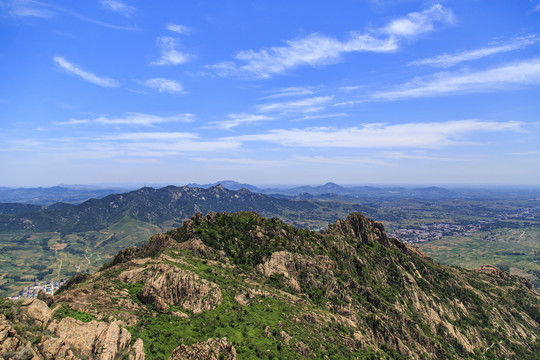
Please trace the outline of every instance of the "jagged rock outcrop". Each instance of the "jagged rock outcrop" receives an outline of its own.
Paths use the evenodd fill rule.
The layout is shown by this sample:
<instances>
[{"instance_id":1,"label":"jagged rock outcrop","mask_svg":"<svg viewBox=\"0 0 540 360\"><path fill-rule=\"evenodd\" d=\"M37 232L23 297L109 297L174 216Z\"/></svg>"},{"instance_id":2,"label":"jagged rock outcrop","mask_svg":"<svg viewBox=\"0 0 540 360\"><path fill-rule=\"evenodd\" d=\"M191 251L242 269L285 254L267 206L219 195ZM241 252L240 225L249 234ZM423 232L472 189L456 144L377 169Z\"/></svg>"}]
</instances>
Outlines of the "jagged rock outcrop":
<instances>
[{"instance_id":1,"label":"jagged rock outcrop","mask_svg":"<svg viewBox=\"0 0 540 360\"><path fill-rule=\"evenodd\" d=\"M153 304L158 311L165 311L171 306L179 304L185 309L197 314L205 310L212 310L222 302L222 294L218 285L204 279L200 279L198 275L190 271L181 269L173 265L161 264L156 264L151 267L147 273L144 286L138 296L140 300L147 304Z\"/></svg>"},{"instance_id":2,"label":"jagged rock outcrop","mask_svg":"<svg viewBox=\"0 0 540 360\"><path fill-rule=\"evenodd\" d=\"M145 360L145 356L144 347L142 339L138 338L133 345L128 357L129 360Z\"/></svg>"},{"instance_id":3,"label":"jagged rock outcrop","mask_svg":"<svg viewBox=\"0 0 540 360\"><path fill-rule=\"evenodd\" d=\"M227 360L236 360L237 358L236 350L232 344L228 342L226 338L217 339L210 339L205 342L192 345L191 346L181 345L174 350L169 360L218 360L222 359Z\"/></svg>"},{"instance_id":4,"label":"jagged rock outcrop","mask_svg":"<svg viewBox=\"0 0 540 360\"><path fill-rule=\"evenodd\" d=\"M7 360L11 360L40 358L35 352L30 342L25 342L13 327L11 323L7 321L4 315L0 313L0 356Z\"/></svg>"},{"instance_id":5,"label":"jagged rock outcrop","mask_svg":"<svg viewBox=\"0 0 540 360\"><path fill-rule=\"evenodd\" d=\"M323 284L316 279L323 277L335 284L335 279L332 270L334 263L327 256L319 256L315 259L298 254L285 251L276 251L263 263L256 268L267 277L269 277L276 273L283 275L286 282L290 287L296 291L301 291L301 286L300 281L307 282L311 286L322 288ZM300 279L300 274L304 274L304 278ZM332 287L328 283L326 287Z\"/></svg>"},{"instance_id":6,"label":"jagged rock outcrop","mask_svg":"<svg viewBox=\"0 0 540 360\"><path fill-rule=\"evenodd\" d=\"M33 299L18 303L13 303L13 307L18 312L15 319L23 333L17 333L12 321L8 321L4 315L0 314L0 354L3 358L16 360L27 359L77 360L82 359L113 360L120 356L129 355L134 360L144 360L144 347L141 339L138 339L130 349L131 335L128 330L119 326L118 322L114 321L110 323L100 322L94 320L87 323L68 317L58 321L52 318L53 313L42 300ZM32 343L22 338L28 335L29 329L36 333L32 333L33 338L38 340ZM39 329L35 329L34 325L38 325Z\"/></svg>"},{"instance_id":7,"label":"jagged rock outcrop","mask_svg":"<svg viewBox=\"0 0 540 360\"><path fill-rule=\"evenodd\" d=\"M339 230L346 236L350 236L358 238L365 244L372 242L377 242L386 247L390 246L390 243L385 231L383 223L369 219L360 213L352 213L344 220L338 219L334 225L329 226L329 230Z\"/></svg>"},{"instance_id":8,"label":"jagged rock outcrop","mask_svg":"<svg viewBox=\"0 0 540 360\"><path fill-rule=\"evenodd\" d=\"M42 326L47 326L50 321L51 321L52 317L52 312L45 302L38 299L26 299L20 307L27 312L28 316L32 318L36 321Z\"/></svg>"}]
</instances>

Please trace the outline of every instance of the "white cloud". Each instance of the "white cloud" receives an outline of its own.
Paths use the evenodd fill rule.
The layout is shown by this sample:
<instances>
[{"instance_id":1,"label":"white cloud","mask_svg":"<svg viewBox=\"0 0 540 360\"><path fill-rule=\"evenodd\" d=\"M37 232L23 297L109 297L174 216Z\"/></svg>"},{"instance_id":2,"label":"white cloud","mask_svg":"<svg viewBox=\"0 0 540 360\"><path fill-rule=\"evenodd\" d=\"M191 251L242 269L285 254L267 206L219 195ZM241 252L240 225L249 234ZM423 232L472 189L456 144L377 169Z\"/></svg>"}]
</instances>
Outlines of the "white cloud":
<instances>
[{"instance_id":1,"label":"white cloud","mask_svg":"<svg viewBox=\"0 0 540 360\"><path fill-rule=\"evenodd\" d=\"M233 139L203 140L197 134L185 133L144 132L142 133L123 133L93 136L50 138L37 140L31 139L24 139L10 140L1 151L22 153L26 152L46 154L47 160L56 157L63 160L70 159L80 160L85 159L108 159L123 160L133 158L160 158L168 156L183 156L187 154L214 153L221 155L229 151L235 151L243 145L238 141Z\"/></svg>"},{"instance_id":2,"label":"white cloud","mask_svg":"<svg viewBox=\"0 0 540 360\"><path fill-rule=\"evenodd\" d=\"M177 39L170 37L158 37L157 42L158 48L160 49L161 53L160 59L151 63L151 65L165 66L168 65L178 65L186 62L192 59L192 55L182 52L177 50L178 43Z\"/></svg>"},{"instance_id":3,"label":"white cloud","mask_svg":"<svg viewBox=\"0 0 540 360\"><path fill-rule=\"evenodd\" d=\"M404 37L409 38L433 30L435 22L449 23L453 21L452 11L438 4L421 12L410 13L405 17L393 21L386 26L377 30L372 34L356 32L350 32L348 39L341 41L332 37L316 33L304 37L286 41L286 45L256 51L252 50L239 51L235 56L236 62L228 61L205 67L212 70L221 76L238 75L251 76L264 79L277 74L282 74L291 69L302 66L310 66L314 67L338 62L343 54L354 52L371 52L384 53L396 51L398 47L398 40ZM386 34L385 38L377 37Z\"/></svg>"},{"instance_id":4,"label":"white cloud","mask_svg":"<svg viewBox=\"0 0 540 360\"><path fill-rule=\"evenodd\" d=\"M317 97L305 98L299 100L284 102L265 104L257 106L258 111L263 112L288 111L307 112L314 112L319 111L325 109L327 104L333 99L333 96L321 96Z\"/></svg>"},{"instance_id":5,"label":"white cloud","mask_svg":"<svg viewBox=\"0 0 540 360\"><path fill-rule=\"evenodd\" d=\"M112 0L101 0L102 5L108 9L118 13L126 17L130 17L137 12L137 10L134 6L127 5L120 1Z\"/></svg>"},{"instance_id":6,"label":"white cloud","mask_svg":"<svg viewBox=\"0 0 540 360\"><path fill-rule=\"evenodd\" d=\"M473 92L495 90L505 90L511 87L522 85L535 85L540 84L540 59L532 59L494 68L475 72L459 73L439 73L432 77L424 79L416 79L400 86L396 90L383 91L372 94L370 97L376 100L393 100L409 98L425 97L462 92Z\"/></svg>"},{"instance_id":7,"label":"white cloud","mask_svg":"<svg viewBox=\"0 0 540 360\"><path fill-rule=\"evenodd\" d=\"M166 26L167 30L178 33L178 34L187 35L190 33L191 33L191 29L188 27L183 25L177 24L170 24Z\"/></svg>"},{"instance_id":8,"label":"white cloud","mask_svg":"<svg viewBox=\"0 0 540 360\"><path fill-rule=\"evenodd\" d=\"M264 134L246 135L235 138L242 141L261 141L277 143L289 147L336 148L438 148L444 146L468 143L461 139L466 135L478 132L515 131L520 131L522 123L514 121L502 122L494 122L474 120L460 120L458 121L419 123L409 123L393 125L377 124L368 124L357 127L345 128L322 127L286 130L286 129L273 130Z\"/></svg>"},{"instance_id":9,"label":"white cloud","mask_svg":"<svg viewBox=\"0 0 540 360\"><path fill-rule=\"evenodd\" d=\"M126 154L130 154L132 156L150 156L154 157L172 155L186 153L213 152L219 152L238 149L241 145L240 142L232 140L201 141L196 139L184 139L186 140L166 141L136 141L124 143L119 145L120 149L123 149ZM111 146L118 146L118 143L112 143Z\"/></svg>"},{"instance_id":10,"label":"white cloud","mask_svg":"<svg viewBox=\"0 0 540 360\"><path fill-rule=\"evenodd\" d=\"M176 132L138 132L134 133L123 133L112 135L108 135L100 137L96 140L102 140L107 141L111 140L120 141L134 141L147 140L166 141L177 140L190 139L194 139L198 137L197 135L192 133Z\"/></svg>"},{"instance_id":11,"label":"white cloud","mask_svg":"<svg viewBox=\"0 0 540 360\"><path fill-rule=\"evenodd\" d=\"M148 87L155 89L160 92L165 92L173 94L180 94L185 93L182 84L173 80L162 78L155 78L153 79L149 79L140 83Z\"/></svg>"},{"instance_id":12,"label":"white cloud","mask_svg":"<svg viewBox=\"0 0 540 360\"><path fill-rule=\"evenodd\" d=\"M109 117L103 116L93 119L71 119L65 122L55 122L54 125L69 125L90 124L113 125L145 126L150 127L160 123L181 122L193 122L195 118L195 115L188 113L179 114L165 117L150 114L146 114L134 112L130 112L123 117Z\"/></svg>"},{"instance_id":13,"label":"white cloud","mask_svg":"<svg viewBox=\"0 0 540 360\"><path fill-rule=\"evenodd\" d=\"M206 67L217 71L219 75L225 76L230 75L252 75L259 78L268 78L273 75L283 73L290 69L303 65L316 66L324 65L338 61L343 53L354 52L391 52L397 50L397 45L394 39L377 39L369 35L352 33L349 39L343 42L321 34L312 34L307 37L286 41L287 46L270 48L257 51L250 50L237 53L235 59L246 63L244 65L238 65L232 62L226 62Z\"/></svg>"},{"instance_id":14,"label":"white cloud","mask_svg":"<svg viewBox=\"0 0 540 360\"><path fill-rule=\"evenodd\" d=\"M311 95L315 92L309 87L288 87L290 88L285 88L281 89L273 90L271 95L265 96L264 99L269 99L287 97L303 96L310 95Z\"/></svg>"},{"instance_id":15,"label":"white cloud","mask_svg":"<svg viewBox=\"0 0 540 360\"><path fill-rule=\"evenodd\" d=\"M440 22L446 24L450 24L455 20L452 11L439 4L437 4L432 6L432 7L421 12L415 12L409 13L406 17L398 18L382 28L380 31L389 35L397 37L405 37L410 38L426 32L432 31L434 28L434 22Z\"/></svg>"},{"instance_id":16,"label":"white cloud","mask_svg":"<svg viewBox=\"0 0 540 360\"><path fill-rule=\"evenodd\" d=\"M38 1L32 0L15 0L8 2L0 3L0 6L7 7L7 12L10 16L17 17L33 17L50 18L56 15L55 11L47 4Z\"/></svg>"},{"instance_id":17,"label":"white cloud","mask_svg":"<svg viewBox=\"0 0 540 360\"><path fill-rule=\"evenodd\" d=\"M119 86L119 83L115 80L109 78L101 77L85 71L81 69L76 65L69 62L64 58L57 55L54 59L55 63L59 65L63 69L69 73L77 76L89 82L105 87L114 87Z\"/></svg>"},{"instance_id":18,"label":"white cloud","mask_svg":"<svg viewBox=\"0 0 540 360\"><path fill-rule=\"evenodd\" d=\"M273 118L265 115L251 114L247 114L244 113L240 114L232 114L228 115L228 120L219 121L213 122L211 124L223 129L229 130L235 127L242 125L250 124L263 121L273 120Z\"/></svg>"},{"instance_id":19,"label":"white cloud","mask_svg":"<svg viewBox=\"0 0 540 360\"><path fill-rule=\"evenodd\" d=\"M536 43L540 38L535 35L515 38L506 43L486 47L478 49L459 52L455 54L445 54L430 58L422 59L412 62L408 65L431 65L431 66L447 68L458 64L462 62L474 60L495 54L507 52L520 49L529 45Z\"/></svg>"},{"instance_id":20,"label":"white cloud","mask_svg":"<svg viewBox=\"0 0 540 360\"><path fill-rule=\"evenodd\" d=\"M325 114L313 115L307 115L302 117L301 119L303 120L307 120L326 119L338 117L345 117L349 115L346 113L323 113Z\"/></svg>"},{"instance_id":21,"label":"white cloud","mask_svg":"<svg viewBox=\"0 0 540 360\"><path fill-rule=\"evenodd\" d=\"M127 26L122 26L106 23L80 14L63 7L34 0L11 0L13 1L0 2L0 6L3 6L7 8L7 14L12 17L16 18L23 17L32 17L51 18L59 14L63 14L82 20L86 22L105 27L120 30L135 31L135 28Z\"/></svg>"}]
</instances>

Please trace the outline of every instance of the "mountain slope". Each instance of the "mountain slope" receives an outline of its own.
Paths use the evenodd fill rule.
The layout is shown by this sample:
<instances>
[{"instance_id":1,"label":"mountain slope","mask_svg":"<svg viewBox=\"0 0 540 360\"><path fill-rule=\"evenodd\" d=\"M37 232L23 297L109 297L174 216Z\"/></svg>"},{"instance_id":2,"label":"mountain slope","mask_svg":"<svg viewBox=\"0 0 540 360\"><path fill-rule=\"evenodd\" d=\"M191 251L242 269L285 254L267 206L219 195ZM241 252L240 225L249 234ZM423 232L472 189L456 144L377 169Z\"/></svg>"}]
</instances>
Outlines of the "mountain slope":
<instances>
[{"instance_id":1,"label":"mountain slope","mask_svg":"<svg viewBox=\"0 0 540 360\"><path fill-rule=\"evenodd\" d=\"M309 214L314 212L321 211L321 205L308 201L294 201L286 199L279 199L261 194L253 193L246 189L235 191L228 190L220 185L206 189L198 188L168 186L160 189L144 188L124 194L113 194L101 199L91 199L79 205L47 208L42 210L9 216L0 214L0 232L13 231L59 231L66 233L100 230L115 223L126 216L138 220L157 225L170 221L180 222L188 218L197 212L219 211L256 211L266 216L286 216L293 219L310 218ZM350 209L359 209L360 205L343 205ZM331 206L336 204L324 203Z\"/></svg>"},{"instance_id":2,"label":"mountain slope","mask_svg":"<svg viewBox=\"0 0 540 360\"><path fill-rule=\"evenodd\" d=\"M473 271L439 265L415 248L387 237L383 225L355 212L320 232L294 228L274 218L266 219L254 213L244 212L235 214L211 213L204 217L199 213L177 229L151 237L148 243L138 248L128 248L117 254L111 263L93 275L77 277L54 298L54 305L104 321L116 321L130 331L132 339L142 338L147 359L188 359L205 352L228 358L366 358L419 359L512 358L535 359L540 355L540 295L527 280L507 274L489 266Z\"/></svg>"},{"instance_id":3,"label":"mountain slope","mask_svg":"<svg viewBox=\"0 0 540 360\"><path fill-rule=\"evenodd\" d=\"M287 199L278 199L265 195L253 193L246 189L235 191L228 190L219 185L208 189L169 186L161 189L145 188L127 193L110 195L102 199L91 199L79 205L60 203L43 208L35 206L6 204L0 208L9 214L0 214L0 294L9 295L15 294L24 286L30 285L34 280L55 279L72 276L77 272L97 269L117 252L125 247L139 245L154 233L175 228L197 212L220 211L255 211L269 217L278 217L298 227L320 228L352 211L370 211L369 207L332 201L294 201Z\"/></svg>"}]
</instances>

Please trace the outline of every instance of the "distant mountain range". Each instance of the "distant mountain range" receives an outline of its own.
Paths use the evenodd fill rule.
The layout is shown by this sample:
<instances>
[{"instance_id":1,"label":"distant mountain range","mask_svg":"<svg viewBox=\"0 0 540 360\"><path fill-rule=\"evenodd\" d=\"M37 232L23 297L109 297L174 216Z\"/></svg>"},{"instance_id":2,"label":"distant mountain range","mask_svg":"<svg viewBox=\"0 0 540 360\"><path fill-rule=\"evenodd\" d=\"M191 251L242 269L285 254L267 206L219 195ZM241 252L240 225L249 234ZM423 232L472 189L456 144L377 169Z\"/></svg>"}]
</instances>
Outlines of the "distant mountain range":
<instances>
[{"instance_id":1,"label":"distant mountain range","mask_svg":"<svg viewBox=\"0 0 540 360\"><path fill-rule=\"evenodd\" d=\"M220 184L206 189L202 188L168 186L160 189L146 187L123 194L113 194L100 199L90 199L78 205L59 203L47 206L42 206L23 204L0 204L0 232L13 231L53 231L69 233L101 230L127 217L133 219L160 226L167 222L181 222L198 212L218 212L255 211L265 216L287 219L293 222L297 219L322 219L326 221L336 220L338 216L353 211L371 212L368 207L355 204L332 203L326 202L322 204L307 200L296 201L255 193L244 188L237 191L229 190ZM328 216L323 216L326 211Z\"/></svg>"},{"instance_id":2,"label":"distant mountain range","mask_svg":"<svg viewBox=\"0 0 540 360\"><path fill-rule=\"evenodd\" d=\"M403 187L349 186L345 187L331 182L318 186L307 185L291 187L259 187L245 183L241 183L231 180L225 180L206 184L191 183L186 185L191 188L198 188L207 189L220 185L229 190L247 189L251 192L282 197L313 199L320 198L332 198L338 201L348 201L354 198L386 199L393 200L403 198L409 198L429 200L446 200L458 198L476 199L489 198L523 198L540 197L540 188L525 187L485 188L476 187L472 188L446 188L433 186L427 187ZM113 187L102 188L94 186L80 185L61 185L47 188L16 188L0 187L0 203L21 203L47 206L59 202L74 204L79 204L91 198L102 198L108 195L122 193L139 188L135 186ZM161 187L153 185L154 189Z\"/></svg>"},{"instance_id":3,"label":"distant mountain range","mask_svg":"<svg viewBox=\"0 0 540 360\"><path fill-rule=\"evenodd\" d=\"M528 198L536 196L540 196L540 187L473 187L447 188L435 186L422 187L388 186L383 187L371 186L342 186L332 182L317 186L306 185L293 187L277 187L261 188L249 184L241 183L230 180L227 180L210 184L190 184L189 186L205 188L211 187L220 184L229 189L234 190L238 190L245 187L251 191L271 195L277 195L295 197L300 196L310 199L318 198L322 196L329 198L333 197L336 200L343 200L335 195L359 198L388 199L413 198L428 200L446 200L458 198L476 199L487 198Z\"/></svg>"}]
</instances>

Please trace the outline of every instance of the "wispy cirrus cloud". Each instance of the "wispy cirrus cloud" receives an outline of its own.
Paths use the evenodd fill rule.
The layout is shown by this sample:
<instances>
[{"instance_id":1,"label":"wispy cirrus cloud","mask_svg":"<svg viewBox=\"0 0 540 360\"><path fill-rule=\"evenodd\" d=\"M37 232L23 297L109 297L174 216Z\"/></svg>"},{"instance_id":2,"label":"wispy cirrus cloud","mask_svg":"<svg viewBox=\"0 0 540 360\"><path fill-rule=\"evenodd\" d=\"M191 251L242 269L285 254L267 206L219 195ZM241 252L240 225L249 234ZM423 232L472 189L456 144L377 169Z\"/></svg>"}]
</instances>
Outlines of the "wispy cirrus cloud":
<instances>
[{"instance_id":1,"label":"wispy cirrus cloud","mask_svg":"<svg viewBox=\"0 0 540 360\"><path fill-rule=\"evenodd\" d=\"M185 92L182 84L176 81L170 79L162 78L154 78L139 82L144 86L155 89L159 92L164 92L172 94L184 94Z\"/></svg>"},{"instance_id":2,"label":"wispy cirrus cloud","mask_svg":"<svg viewBox=\"0 0 540 360\"><path fill-rule=\"evenodd\" d=\"M192 55L177 50L178 45L178 41L176 38L168 37L159 37L157 40L157 45L161 52L159 60L152 62L151 65L163 66L174 65L178 65L187 62L192 59Z\"/></svg>"},{"instance_id":3,"label":"wispy cirrus cloud","mask_svg":"<svg viewBox=\"0 0 540 360\"><path fill-rule=\"evenodd\" d=\"M261 104L257 106L257 110L261 112L290 112L292 111L306 113L319 111L325 109L333 98L333 96L319 96L317 97L304 98L298 100L274 103Z\"/></svg>"},{"instance_id":4,"label":"wispy cirrus cloud","mask_svg":"<svg viewBox=\"0 0 540 360\"><path fill-rule=\"evenodd\" d=\"M224 129L229 130L233 128L238 126L256 123L264 121L273 120L274 118L269 116L258 114L250 114L242 113L240 114L229 114L227 120L217 121L209 123L213 126Z\"/></svg>"},{"instance_id":5,"label":"wispy cirrus cloud","mask_svg":"<svg viewBox=\"0 0 540 360\"><path fill-rule=\"evenodd\" d=\"M122 117L114 117L102 116L91 119L70 119L69 121L61 122L55 122L54 125L74 125L89 124L112 125L119 125L142 126L151 127L157 124L175 122L185 122L187 123L195 121L196 116L193 114L185 113L169 116L161 116L134 112L130 112Z\"/></svg>"},{"instance_id":6,"label":"wispy cirrus cloud","mask_svg":"<svg viewBox=\"0 0 540 360\"><path fill-rule=\"evenodd\" d=\"M96 138L96 140L105 141L139 141L144 140L167 141L189 139L195 139L199 136L193 133L179 132L137 132L135 133L122 133L111 135L106 135Z\"/></svg>"},{"instance_id":7,"label":"wispy cirrus cloud","mask_svg":"<svg viewBox=\"0 0 540 360\"><path fill-rule=\"evenodd\" d=\"M239 51L234 57L236 61L228 61L206 66L206 68L216 72L219 76L250 76L263 79L269 78L274 75L286 73L288 70L302 66L320 66L338 62L343 54L355 52L368 52L385 53L397 51L399 47L398 42L400 38L411 38L425 32L432 31L436 22L449 23L453 21L452 11L438 4L421 12L411 13L402 18L396 19L387 25L371 33L351 32L346 40L341 40L322 34L315 33L307 36L286 41L284 46L278 46L256 51L252 50Z\"/></svg>"},{"instance_id":8,"label":"wispy cirrus cloud","mask_svg":"<svg viewBox=\"0 0 540 360\"><path fill-rule=\"evenodd\" d=\"M6 8L8 14L13 17L32 17L49 18L54 17L56 13L50 5L39 1L31 0L15 0L11 1L7 1L0 4L0 7Z\"/></svg>"},{"instance_id":9,"label":"wispy cirrus cloud","mask_svg":"<svg viewBox=\"0 0 540 360\"><path fill-rule=\"evenodd\" d=\"M107 9L118 13L121 15L126 17L130 17L134 15L137 11L135 7L128 5L120 1L114 0L101 0L101 4Z\"/></svg>"},{"instance_id":10,"label":"wispy cirrus cloud","mask_svg":"<svg viewBox=\"0 0 540 360\"><path fill-rule=\"evenodd\" d=\"M105 77L101 77L94 74L81 69L78 65L71 63L64 58L65 57L57 56L53 58L55 63L68 73L79 77L89 82L100 86L107 87L116 87L120 85L116 80L109 78Z\"/></svg>"},{"instance_id":11,"label":"wispy cirrus cloud","mask_svg":"<svg viewBox=\"0 0 540 360\"><path fill-rule=\"evenodd\" d=\"M214 153L222 155L227 152L239 149L242 145L239 141L231 139L223 139L209 140L201 138L198 134L190 133L139 132L133 133L128 132L115 134L79 137L67 137L35 139L18 139L8 141L0 151L21 153L28 152L37 152L47 155L49 159L56 156L62 159L73 159L77 160L86 159L110 159L121 160L141 158L145 159L152 158L159 158L189 154L198 155L202 153Z\"/></svg>"},{"instance_id":12,"label":"wispy cirrus cloud","mask_svg":"<svg viewBox=\"0 0 540 360\"><path fill-rule=\"evenodd\" d=\"M434 30L435 24L437 22L445 24L450 24L454 22L454 16L451 10L439 4L436 4L431 7L420 12L414 12L410 13L404 17L395 19L385 26L380 29L380 32L387 34L394 37L403 37L410 38Z\"/></svg>"},{"instance_id":13,"label":"wispy cirrus cloud","mask_svg":"<svg viewBox=\"0 0 540 360\"><path fill-rule=\"evenodd\" d=\"M184 25L178 24L170 24L166 26L166 29L173 32L183 35L189 35L191 32L191 28L188 27Z\"/></svg>"},{"instance_id":14,"label":"wispy cirrus cloud","mask_svg":"<svg viewBox=\"0 0 540 360\"><path fill-rule=\"evenodd\" d=\"M521 86L540 84L540 59L530 59L511 64L480 71L472 72L465 72L453 73L443 72L427 78L417 78L394 89L386 91L382 91L371 94L370 98L374 100L396 100L410 98L428 97L455 93L489 91L494 90L506 90Z\"/></svg>"},{"instance_id":15,"label":"wispy cirrus cloud","mask_svg":"<svg viewBox=\"0 0 540 360\"><path fill-rule=\"evenodd\" d=\"M527 36L514 38L507 42L472 50L463 51L453 54L444 54L430 58L415 60L408 65L428 65L445 68L453 66L463 62L475 60L495 54L508 52L520 49L538 42L540 39L537 35L531 35Z\"/></svg>"},{"instance_id":16,"label":"wispy cirrus cloud","mask_svg":"<svg viewBox=\"0 0 540 360\"><path fill-rule=\"evenodd\" d=\"M470 144L470 142L463 140L467 135L480 132L521 131L523 123L516 121L498 122L482 121L474 120L464 120L441 122L410 123L391 125L378 123L346 128L321 127L298 129L284 129L272 130L264 134L246 135L234 138L241 141L259 141L277 143L283 146L290 147L335 148L438 148L451 145Z\"/></svg>"},{"instance_id":17,"label":"wispy cirrus cloud","mask_svg":"<svg viewBox=\"0 0 540 360\"><path fill-rule=\"evenodd\" d=\"M288 97L293 97L310 95L314 94L314 90L310 87L290 87L286 88L273 90L271 91L271 95L265 96L264 95L263 99L270 99Z\"/></svg>"},{"instance_id":18,"label":"wispy cirrus cloud","mask_svg":"<svg viewBox=\"0 0 540 360\"><path fill-rule=\"evenodd\" d=\"M130 26L125 26L107 23L81 14L60 6L41 1L33 0L11 0L0 3L0 8L4 6L8 15L14 18L34 17L47 18L52 18L59 14L62 14L76 18L89 23L104 27L120 30L135 31L136 29Z\"/></svg>"},{"instance_id":19,"label":"wispy cirrus cloud","mask_svg":"<svg viewBox=\"0 0 540 360\"><path fill-rule=\"evenodd\" d=\"M123 133L86 139L86 141L94 145L107 145L126 155L138 157L159 157L182 154L183 153L218 152L238 149L242 143L232 139L225 139L207 140L201 139L198 134L190 133L176 133L148 132L146 133Z\"/></svg>"},{"instance_id":20,"label":"wispy cirrus cloud","mask_svg":"<svg viewBox=\"0 0 540 360\"><path fill-rule=\"evenodd\" d=\"M397 50L397 45L394 39L378 39L370 35L352 33L348 39L343 41L321 34L312 34L306 37L286 41L286 46L278 47L256 51L251 50L238 52L234 58L246 64L240 65L234 62L223 62L205 67L214 71L220 76L239 75L247 75L265 79L277 74L282 74L290 69L305 65L312 66L318 66L333 63L339 60L342 54L350 52L391 52Z\"/></svg>"}]
</instances>

